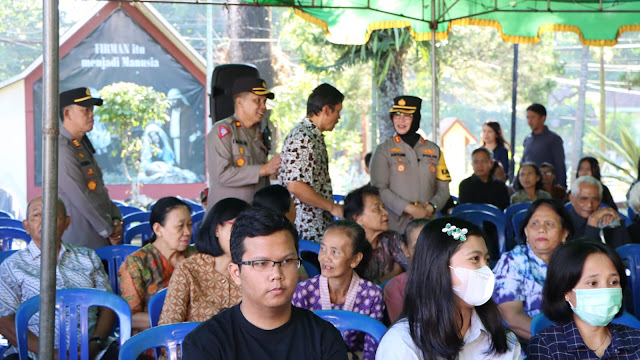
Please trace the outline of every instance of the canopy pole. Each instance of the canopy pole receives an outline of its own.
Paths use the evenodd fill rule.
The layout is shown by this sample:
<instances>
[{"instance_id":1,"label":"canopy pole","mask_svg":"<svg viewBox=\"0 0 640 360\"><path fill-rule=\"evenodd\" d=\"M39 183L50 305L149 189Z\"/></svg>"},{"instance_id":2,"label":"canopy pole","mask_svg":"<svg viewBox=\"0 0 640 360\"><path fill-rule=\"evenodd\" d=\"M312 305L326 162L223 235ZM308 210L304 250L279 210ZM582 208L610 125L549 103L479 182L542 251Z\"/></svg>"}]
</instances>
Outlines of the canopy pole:
<instances>
[{"instance_id":1,"label":"canopy pole","mask_svg":"<svg viewBox=\"0 0 640 360\"><path fill-rule=\"evenodd\" d=\"M57 245L57 231L58 153L59 115L59 55L58 0L43 0L43 32L44 36L43 67L43 140L43 172L43 220L41 246L40 290L39 345L38 350L40 359L47 360L53 360L54 342L55 304Z\"/></svg>"},{"instance_id":2,"label":"canopy pole","mask_svg":"<svg viewBox=\"0 0 640 360\"><path fill-rule=\"evenodd\" d=\"M515 171L515 162L514 158L515 152L516 131L517 127L516 121L517 115L517 96L518 74L518 57L519 45L514 43L513 58L513 63L512 86L512 103L511 126L511 155L510 159L509 168L508 179L513 179Z\"/></svg>"},{"instance_id":3,"label":"canopy pole","mask_svg":"<svg viewBox=\"0 0 640 360\"><path fill-rule=\"evenodd\" d=\"M438 134L439 126L438 92L437 62L436 51L436 36L437 24L435 6L435 0L431 0L431 20L430 24L431 30L431 37L430 52L431 64L432 86L432 140L435 144L439 144L439 138Z\"/></svg>"}]
</instances>

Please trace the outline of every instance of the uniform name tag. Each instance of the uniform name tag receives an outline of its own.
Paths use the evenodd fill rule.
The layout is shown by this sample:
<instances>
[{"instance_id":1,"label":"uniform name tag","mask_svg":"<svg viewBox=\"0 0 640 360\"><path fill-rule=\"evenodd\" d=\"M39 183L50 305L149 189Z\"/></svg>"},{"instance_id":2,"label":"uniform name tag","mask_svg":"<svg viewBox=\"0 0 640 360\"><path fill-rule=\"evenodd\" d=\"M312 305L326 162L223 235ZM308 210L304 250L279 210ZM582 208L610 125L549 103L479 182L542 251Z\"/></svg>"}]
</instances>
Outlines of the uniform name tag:
<instances>
[{"instance_id":1,"label":"uniform name tag","mask_svg":"<svg viewBox=\"0 0 640 360\"><path fill-rule=\"evenodd\" d=\"M234 143L241 145L248 146L248 143L247 142L242 140L234 139L233 142Z\"/></svg>"}]
</instances>

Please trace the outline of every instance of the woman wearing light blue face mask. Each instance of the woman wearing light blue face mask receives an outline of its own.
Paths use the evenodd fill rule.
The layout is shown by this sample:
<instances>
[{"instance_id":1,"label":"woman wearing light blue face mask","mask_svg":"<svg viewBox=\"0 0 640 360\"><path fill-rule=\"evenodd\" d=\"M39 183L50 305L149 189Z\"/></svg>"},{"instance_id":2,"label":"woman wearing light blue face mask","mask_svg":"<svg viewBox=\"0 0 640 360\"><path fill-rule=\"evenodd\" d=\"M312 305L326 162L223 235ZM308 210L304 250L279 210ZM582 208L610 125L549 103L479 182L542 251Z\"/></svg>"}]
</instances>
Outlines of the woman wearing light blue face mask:
<instances>
[{"instance_id":1,"label":"woman wearing light blue face mask","mask_svg":"<svg viewBox=\"0 0 640 360\"><path fill-rule=\"evenodd\" d=\"M508 331L503 324L497 306L491 298L496 280L488 265L488 251L480 229L467 221L451 217L433 220L424 227L418 238L406 286L403 310L399 320L385 333L376 353L376 360L410 359L415 360L448 360L521 359L521 350L514 334Z\"/></svg>"},{"instance_id":2,"label":"woman wearing light blue face mask","mask_svg":"<svg viewBox=\"0 0 640 360\"><path fill-rule=\"evenodd\" d=\"M600 242L582 241L578 240L560 245L553 254L548 269L546 282L543 291L542 309L545 315L557 324L545 329L532 338L529 344L529 359L640 359L640 330L617 324L612 324L611 320L622 312L622 296L625 280L623 264L616 252Z\"/></svg>"}]
</instances>

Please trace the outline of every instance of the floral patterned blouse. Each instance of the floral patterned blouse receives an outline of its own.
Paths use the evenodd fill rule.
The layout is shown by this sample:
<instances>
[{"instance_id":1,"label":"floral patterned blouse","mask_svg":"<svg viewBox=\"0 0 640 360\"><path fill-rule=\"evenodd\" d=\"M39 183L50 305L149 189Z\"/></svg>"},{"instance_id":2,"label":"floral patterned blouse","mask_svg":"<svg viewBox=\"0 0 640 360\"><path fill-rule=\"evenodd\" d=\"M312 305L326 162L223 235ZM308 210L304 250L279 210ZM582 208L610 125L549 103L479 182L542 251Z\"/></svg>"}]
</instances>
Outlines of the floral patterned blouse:
<instances>
[{"instance_id":1,"label":"floral patterned blouse","mask_svg":"<svg viewBox=\"0 0 640 360\"><path fill-rule=\"evenodd\" d=\"M529 317L533 317L541 312L542 291L547 273L547 264L535 255L528 245L519 245L510 251L502 255L493 270L496 280L493 296L494 301L499 304L511 301L522 301L524 313Z\"/></svg>"},{"instance_id":2,"label":"floral patterned blouse","mask_svg":"<svg viewBox=\"0 0 640 360\"><path fill-rule=\"evenodd\" d=\"M341 310L347 310L363 314L382 322L384 307L382 289L378 286L369 281L362 279L353 271L351 283L344 304L331 304L327 278L319 275L299 283L293 297L292 302L294 306L310 310L324 310L328 309ZM362 332L352 331L346 331L343 336L348 347L349 351L356 352L363 351L363 360L374 360L378 344L373 337Z\"/></svg>"},{"instance_id":3,"label":"floral patterned blouse","mask_svg":"<svg viewBox=\"0 0 640 360\"><path fill-rule=\"evenodd\" d=\"M328 166L328 157L323 134L310 119L305 118L291 130L284 142L281 153L281 166L277 177L285 188L289 182L304 182L310 186L319 194L327 199L333 200L333 195ZM332 220L330 212L315 207L302 202L296 197L294 201L297 213L295 223L296 228L299 232L300 238L316 242L320 242L326 228Z\"/></svg>"},{"instance_id":4,"label":"floral patterned blouse","mask_svg":"<svg viewBox=\"0 0 640 360\"><path fill-rule=\"evenodd\" d=\"M230 307L239 303L242 295L240 287L231 279L215 270L215 258L211 255L199 253L194 255L180 263L176 268L169 282L167 294L158 325L185 322L201 322L207 320L222 310Z\"/></svg>"},{"instance_id":5,"label":"floral patterned blouse","mask_svg":"<svg viewBox=\"0 0 640 360\"><path fill-rule=\"evenodd\" d=\"M399 264L403 271L407 271L409 266L409 260L401 249L400 243L402 235L393 231L386 231L378 236L379 246L373 250L372 257L364 274L365 277L376 283L383 277L392 272L395 262Z\"/></svg>"},{"instance_id":6,"label":"floral patterned blouse","mask_svg":"<svg viewBox=\"0 0 640 360\"><path fill-rule=\"evenodd\" d=\"M152 243L150 243L128 256L119 269L119 277L121 296L128 302L131 309L132 315L139 312L147 312L150 298L158 292L168 286L174 267L160 252ZM183 257L187 258L197 253L196 247L190 246L182 252Z\"/></svg>"}]
</instances>

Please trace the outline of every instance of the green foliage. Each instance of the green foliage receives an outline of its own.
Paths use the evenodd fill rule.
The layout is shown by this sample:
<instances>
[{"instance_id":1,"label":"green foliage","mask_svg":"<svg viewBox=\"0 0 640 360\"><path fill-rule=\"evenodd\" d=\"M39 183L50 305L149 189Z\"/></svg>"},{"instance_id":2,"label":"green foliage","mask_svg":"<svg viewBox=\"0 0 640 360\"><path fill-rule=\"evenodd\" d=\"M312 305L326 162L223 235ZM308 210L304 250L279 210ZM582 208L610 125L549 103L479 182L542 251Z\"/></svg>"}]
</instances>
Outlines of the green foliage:
<instances>
[{"instance_id":1,"label":"green foliage","mask_svg":"<svg viewBox=\"0 0 640 360\"><path fill-rule=\"evenodd\" d=\"M155 122L161 125L168 120L168 113L169 103L164 93L155 91L152 87L141 86L133 83L121 82L106 86L99 91L104 102L103 106L95 107L95 113L106 126L111 134L117 135L119 139L117 148L122 149L119 156L122 160L123 169L129 182L135 182L128 169L132 168L134 174L138 174L140 163L140 154L142 147L142 131L148 124ZM119 155L114 153L113 157Z\"/></svg>"},{"instance_id":2,"label":"green foliage","mask_svg":"<svg viewBox=\"0 0 640 360\"><path fill-rule=\"evenodd\" d=\"M23 0L19 1L5 0L0 0L0 40L0 81L5 80L17 74L23 70L41 53L42 43L42 2L35 0Z\"/></svg>"},{"instance_id":3,"label":"green foliage","mask_svg":"<svg viewBox=\"0 0 640 360\"><path fill-rule=\"evenodd\" d=\"M638 178L637 165L640 158L640 147L629 132L623 128L619 129L619 133L621 141L617 142L602 134L594 128L589 129L591 134L604 141L608 149L605 153L594 147L592 149L604 162L616 170L602 175L604 176L614 178L623 182L629 184Z\"/></svg>"}]
</instances>

